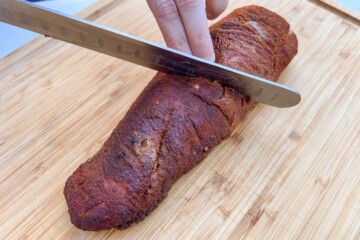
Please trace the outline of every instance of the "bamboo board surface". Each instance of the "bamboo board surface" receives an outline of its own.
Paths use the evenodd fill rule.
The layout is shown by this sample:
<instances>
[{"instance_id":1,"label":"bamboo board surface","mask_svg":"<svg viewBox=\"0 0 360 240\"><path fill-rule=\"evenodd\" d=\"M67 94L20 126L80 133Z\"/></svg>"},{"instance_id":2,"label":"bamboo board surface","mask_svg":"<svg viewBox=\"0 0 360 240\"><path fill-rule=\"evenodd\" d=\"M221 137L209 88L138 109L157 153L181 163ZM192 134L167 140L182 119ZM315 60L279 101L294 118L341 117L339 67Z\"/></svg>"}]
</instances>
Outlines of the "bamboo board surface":
<instances>
[{"instance_id":1,"label":"bamboo board surface","mask_svg":"<svg viewBox=\"0 0 360 240\"><path fill-rule=\"evenodd\" d=\"M320 0L323 2L333 7L338 10L343 12L349 15L358 20L360 20L360 14L359 12L344 5L336 0Z\"/></svg>"},{"instance_id":2,"label":"bamboo board surface","mask_svg":"<svg viewBox=\"0 0 360 240\"><path fill-rule=\"evenodd\" d=\"M262 5L284 16L290 23L299 40L299 53L280 78L280 82L298 89L302 94L302 101L298 106L288 109L279 109L259 104L238 127L231 137L219 146L199 165L175 184L164 202L145 220L124 231L83 232L71 225L63 193L63 188L66 180L75 169L98 150L138 95L156 72L123 61L43 37L37 39L0 61L0 239L200 239L360 239L360 46L359 22L350 22L309 1L291 1L253 0L252 4ZM163 44L161 35L144 0L102 0L84 11L80 15L98 23ZM227 13L235 8L247 5L249 1L237 0L231 2Z\"/></svg>"}]
</instances>

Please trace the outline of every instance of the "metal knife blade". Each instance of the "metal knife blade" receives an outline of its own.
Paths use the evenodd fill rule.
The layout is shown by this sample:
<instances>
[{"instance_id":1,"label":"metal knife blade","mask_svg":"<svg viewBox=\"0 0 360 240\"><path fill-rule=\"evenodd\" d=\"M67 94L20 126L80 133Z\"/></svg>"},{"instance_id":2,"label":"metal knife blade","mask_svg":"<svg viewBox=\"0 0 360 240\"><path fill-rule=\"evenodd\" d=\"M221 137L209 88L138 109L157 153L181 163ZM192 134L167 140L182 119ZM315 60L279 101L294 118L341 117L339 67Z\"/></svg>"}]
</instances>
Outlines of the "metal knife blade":
<instances>
[{"instance_id":1,"label":"metal knife blade","mask_svg":"<svg viewBox=\"0 0 360 240\"><path fill-rule=\"evenodd\" d=\"M201 76L217 82L223 85L232 87L241 92L252 100L277 107L290 107L299 103L301 99L300 94L295 90L280 84L269 81L265 79L196 57L126 34L94 23L61 13L21 0L1 0L0 5L0 21L39 33L70 43L115 57L162 72L171 73L189 76Z\"/></svg>"}]
</instances>

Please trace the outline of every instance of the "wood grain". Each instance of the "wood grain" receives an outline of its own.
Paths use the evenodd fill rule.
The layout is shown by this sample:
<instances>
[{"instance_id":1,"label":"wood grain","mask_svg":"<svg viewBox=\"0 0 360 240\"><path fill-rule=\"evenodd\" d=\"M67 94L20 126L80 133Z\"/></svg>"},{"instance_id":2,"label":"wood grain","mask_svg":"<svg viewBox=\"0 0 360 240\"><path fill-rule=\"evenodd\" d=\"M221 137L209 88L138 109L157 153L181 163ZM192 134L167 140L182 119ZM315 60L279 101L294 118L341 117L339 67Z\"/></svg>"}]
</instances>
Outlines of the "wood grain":
<instances>
[{"instance_id":1,"label":"wood grain","mask_svg":"<svg viewBox=\"0 0 360 240\"><path fill-rule=\"evenodd\" d=\"M123 61L53 40L40 37L14 53L0 61L0 239L7 239L201 239L360 239L360 33L359 26L343 19L308 1L287 1L253 0L253 4L261 5L281 14L288 20L299 39L299 53L281 77L280 82L298 89L302 94L302 102L294 108L282 110L260 104L237 129L232 136L213 151L204 162L179 180L171 190L167 199L144 221L124 231L85 232L77 229L70 223L63 191L66 179L78 166L97 151L132 103L156 72ZM100 1L79 15L107 26L163 44L161 35L144 1L139 0ZM248 0L231 1L228 12L235 8L247 5Z\"/></svg>"},{"instance_id":2,"label":"wood grain","mask_svg":"<svg viewBox=\"0 0 360 240\"><path fill-rule=\"evenodd\" d=\"M336 9L345 13L360 21L360 14L359 12L344 5L335 0L320 0L323 2L335 8Z\"/></svg>"}]
</instances>

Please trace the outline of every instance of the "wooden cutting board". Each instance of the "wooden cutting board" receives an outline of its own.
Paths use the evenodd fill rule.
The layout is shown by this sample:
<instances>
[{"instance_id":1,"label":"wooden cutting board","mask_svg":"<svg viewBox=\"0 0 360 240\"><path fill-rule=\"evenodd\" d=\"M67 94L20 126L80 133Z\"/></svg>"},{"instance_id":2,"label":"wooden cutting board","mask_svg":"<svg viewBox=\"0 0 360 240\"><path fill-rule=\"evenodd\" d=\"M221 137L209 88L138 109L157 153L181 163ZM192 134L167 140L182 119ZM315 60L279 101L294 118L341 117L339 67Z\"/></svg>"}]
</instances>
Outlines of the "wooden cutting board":
<instances>
[{"instance_id":1,"label":"wooden cutting board","mask_svg":"<svg viewBox=\"0 0 360 240\"><path fill-rule=\"evenodd\" d=\"M360 21L360 15L359 11L355 11L357 10L351 8L347 6L342 3L344 1L335 0L320 0L323 2L329 5L338 10L343 12ZM353 6L357 0L348 0L347 2L353 2ZM360 3L356 3L359 4L360 4ZM345 1L346 2L346 0Z\"/></svg>"},{"instance_id":2,"label":"wooden cutting board","mask_svg":"<svg viewBox=\"0 0 360 240\"><path fill-rule=\"evenodd\" d=\"M112 130L122 118L131 104L156 72L129 63L47 38L40 37L0 61L0 239L183 239L187 238L204 239L360 239L360 23L337 12L331 12L316 1L289 1L255 0L250 3L262 5L284 16L290 23L299 40L299 53L281 77L280 82L298 89L302 94L302 101L298 106L288 109L279 109L259 104L240 125L231 137L220 145L197 167L178 181L171 190L167 199L145 220L124 231L85 232L74 227L70 222L63 191L66 179L77 167L99 149ZM163 44L161 35L144 0L102 0L82 12L80 16L110 27ZM246 0L231 1L228 11L249 4Z\"/></svg>"}]
</instances>

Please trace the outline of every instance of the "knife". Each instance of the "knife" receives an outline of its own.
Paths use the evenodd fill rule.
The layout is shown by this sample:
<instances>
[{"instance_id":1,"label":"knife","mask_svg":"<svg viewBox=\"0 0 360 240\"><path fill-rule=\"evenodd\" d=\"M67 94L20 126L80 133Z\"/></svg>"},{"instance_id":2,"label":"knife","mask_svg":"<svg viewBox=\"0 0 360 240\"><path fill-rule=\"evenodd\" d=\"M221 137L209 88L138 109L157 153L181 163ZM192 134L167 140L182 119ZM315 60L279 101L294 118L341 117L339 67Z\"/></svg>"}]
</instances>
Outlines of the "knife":
<instances>
[{"instance_id":1,"label":"knife","mask_svg":"<svg viewBox=\"0 0 360 240\"><path fill-rule=\"evenodd\" d=\"M57 39L118 58L162 72L180 75L205 77L205 78L236 89L252 100L273 106L282 108L294 106L300 102L301 98L300 94L295 90L283 85L243 72L218 64L160 45L142 39L134 36L99 25L95 23L54 11L23 0L1 0L0 5L0 21L36 32Z\"/></svg>"}]
</instances>

